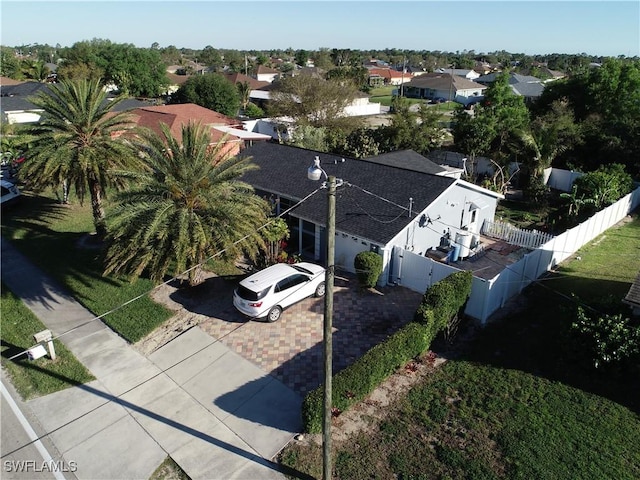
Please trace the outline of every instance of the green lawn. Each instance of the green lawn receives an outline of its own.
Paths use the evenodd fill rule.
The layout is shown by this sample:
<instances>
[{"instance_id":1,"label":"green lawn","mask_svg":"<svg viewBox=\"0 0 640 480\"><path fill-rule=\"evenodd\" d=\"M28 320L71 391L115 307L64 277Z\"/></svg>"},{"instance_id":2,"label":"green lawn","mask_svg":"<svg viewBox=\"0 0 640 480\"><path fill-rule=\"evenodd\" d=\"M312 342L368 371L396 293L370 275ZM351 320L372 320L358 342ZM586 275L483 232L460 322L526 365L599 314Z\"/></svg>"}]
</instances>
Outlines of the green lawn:
<instances>
[{"instance_id":1,"label":"green lawn","mask_svg":"<svg viewBox=\"0 0 640 480\"><path fill-rule=\"evenodd\" d=\"M101 249L79 248L78 243L81 238L93 230L90 201L81 206L75 200L71 206L60 205L53 195L34 196L27 193L23 197L21 203L2 215L2 235L43 270L56 279L70 291L76 299L97 316L110 312L131 299L140 296L141 298L105 316L102 320L129 342L136 342L170 317L170 311L152 301L146 293L151 292L155 285L145 278L130 282L125 279L102 276Z\"/></svg>"},{"instance_id":2,"label":"green lawn","mask_svg":"<svg viewBox=\"0 0 640 480\"><path fill-rule=\"evenodd\" d=\"M609 291L622 298L640 268L640 221L636 215L633 222L610 230L577 253L582 258L560 267L560 277L552 277L526 289L521 298L521 308L480 330L468 345L451 350L441 339L433 346L436 351L446 351L455 356L396 403L388 407L388 417L371 432L354 434L348 440L334 446L335 476L341 479L379 478L426 479L483 479L502 478L541 479L640 479L640 392L639 371L594 370L570 327L576 304L569 294L578 293L586 301L597 305ZM293 443L282 452L281 461L299 471L321 476L321 447L306 447Z\"/></svg>"},{"instance_id":3,"label":"green lawn","mask_svg":"<svg viewBox=\"0 0 640 480\"><path fill-rule=\"evenodd\" d=\"M25 305L3 284L0 302L0 307L2 314L1 345L2 364L19 394L24 400L44 395L72 386L88 382L94 379L90 372L78 361L64 345L57 340L53 340L57 359L51 360L49 356L33 361L29 361L25 354L13 360L8 359L34 346L33 334L47 329Z\"/></svg>"}]
</instances>

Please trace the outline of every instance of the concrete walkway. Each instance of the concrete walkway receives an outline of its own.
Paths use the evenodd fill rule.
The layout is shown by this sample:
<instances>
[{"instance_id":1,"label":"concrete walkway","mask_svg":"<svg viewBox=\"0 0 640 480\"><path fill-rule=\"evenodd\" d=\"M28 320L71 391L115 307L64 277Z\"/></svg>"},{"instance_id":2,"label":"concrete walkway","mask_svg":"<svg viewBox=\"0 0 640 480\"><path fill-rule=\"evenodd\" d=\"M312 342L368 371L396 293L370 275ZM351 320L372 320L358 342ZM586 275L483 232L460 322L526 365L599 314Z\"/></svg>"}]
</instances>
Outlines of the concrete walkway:
<instances>
[{"instance_id":1,"label":"concrete walkway","mask_svg":"<svg viewBox=\"0 0 640 480\"><path fill-rule=\"evenodd\" d=\"M196 327L186 332L146 358L135 351L120 337L93 316L2 238L2 280L40 319L56 336L77 328L59 338L93 374L97 380L27 402L66 461L77 464L76 476L80 479L147 479L168 454L193 479L255 479L284 478L277 465L270 461L301 428L300 409L302 398L292 390Z\"/></svg>"}]
</instances>

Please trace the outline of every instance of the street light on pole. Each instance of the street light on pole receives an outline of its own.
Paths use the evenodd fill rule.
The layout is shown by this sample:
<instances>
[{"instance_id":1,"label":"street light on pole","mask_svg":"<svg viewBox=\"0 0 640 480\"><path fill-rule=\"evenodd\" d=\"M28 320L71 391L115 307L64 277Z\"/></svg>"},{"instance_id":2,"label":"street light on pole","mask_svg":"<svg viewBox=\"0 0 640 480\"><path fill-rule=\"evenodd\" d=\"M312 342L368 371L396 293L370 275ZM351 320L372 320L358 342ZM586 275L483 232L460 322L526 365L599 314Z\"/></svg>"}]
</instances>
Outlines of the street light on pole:
<instances>
[{"instance_id":1,"label":"street light on pole","mask_svg":"<svg viewBox=\"0 0 640 480\"><path fill-rule=\"evenodd\" d=\"M334 176L328 176L320 166L320 159L316 155L313 167L308 168L308 179L315 181L319 181L324 174L326 180L325 185L328 190L327 211L327 267L325 275L324 320L323 324L324 362L324 385L323 408L323 480L330 480L332 475L331 458L331 430L332 408L332 327L333 305L335 242L335 202L336 188L344 182Z\"/></svg>"}]
</instances>

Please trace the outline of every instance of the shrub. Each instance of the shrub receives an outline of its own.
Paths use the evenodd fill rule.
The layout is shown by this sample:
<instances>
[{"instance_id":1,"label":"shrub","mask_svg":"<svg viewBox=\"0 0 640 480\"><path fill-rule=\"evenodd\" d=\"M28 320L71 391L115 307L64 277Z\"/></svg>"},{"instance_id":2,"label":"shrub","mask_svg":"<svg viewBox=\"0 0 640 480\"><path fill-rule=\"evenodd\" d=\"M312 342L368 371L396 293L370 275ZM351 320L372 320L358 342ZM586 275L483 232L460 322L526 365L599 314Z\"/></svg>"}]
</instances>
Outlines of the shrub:
<instances>
[{"instance_id":1,"label":"shrub","mask_svg":"<svg viewBox=\"0 0 640 480\"><path fill-rule=\"evenodd\" d=\"M434 337L447 326L450 320L455 317L462 308L470 294L473 277L472 273L468 271L460 271L452 274L440 281L435 283L426 291L420 304L415 314L414 320L425 325L428 329L431 335Z\"/></svg>"},{"instance_id":2,"label":"shrub","mask_svg":"<svg viewBox=\"0 0 640 480\"><path fill-rule=\"evenodd\" d=\"M608 365L623 364L628 360L640 357L640 324L624 317L620 314L588 315L582 307L578 307L577 321L572 324L572 329L580 333L590 352L594 367L598 368Z\"/></svg>"},{"instance_id":3,"label":"shrub","mask_svg":"<svg viewBox=\"0 0 640 480\"><path fill-rule=\"evenodd\" d=\"M383 381L400 367L413 358L420 355L428 349L432 339L424 325L413 322L406 325L382 343L375 346L367 352L353 364L338 373L333 377L332 388L332 406L340 411L344 411L363 399L370 393ZM325 388L321 385L306 396L303 403L302 412L305 430L310 433L318 433L322 431L323 393Z\"/></svg>"},{"instance_id":4,"label":"shrub","mask_svg":"<svg viewBox=\"0 0 640 480\"><path fill-rule=\"evenodd\" d=\"M251 118L262 118L266 117L264 112L260 107L253 103L248 103L245 109L245 115Z\"/></svg>"},{"instance_id":5,"label":"shrub","mask_svg":"<svg viewBox=\"0 0 640 480\"><path fill-rule=\"evenodd\" d=\"M368 251L364 251L357 254L354 261L354 265L360 285L364 287L371 288L376 285L382 272L382 257L374 252Z\"/></svg>"}]
</instances>

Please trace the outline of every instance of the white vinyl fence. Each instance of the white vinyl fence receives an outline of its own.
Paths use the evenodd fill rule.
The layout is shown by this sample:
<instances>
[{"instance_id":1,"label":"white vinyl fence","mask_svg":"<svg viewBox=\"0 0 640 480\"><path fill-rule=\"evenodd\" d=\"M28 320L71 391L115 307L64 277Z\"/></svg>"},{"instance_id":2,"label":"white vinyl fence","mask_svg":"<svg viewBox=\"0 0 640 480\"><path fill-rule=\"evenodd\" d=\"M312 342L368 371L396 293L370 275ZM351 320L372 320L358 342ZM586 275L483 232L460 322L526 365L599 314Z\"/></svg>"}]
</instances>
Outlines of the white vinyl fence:
<instances>
[{"instance_id":1,"label":"white vinyl fence","mask_svg":"<svg viewBox=\"0 0 640 480\"><path fill-rule=\"evenodd\" d=\"M527 286L553 267L565 260L583 246L620 221L640 204L640 187L618 201L597 213L581 224L551 239L533 251L525 255L517 262L508 266L500 273L490 280L474 277L471 294L465 310L466 314L485 324L489 316L503 306L509 299L518 294ZM431 285L459 269L407 251L394 246L394 263L401 266L397 272L397 283L419 293L424 293Z\"/></svg>"},{"instance_id":2,"label":"white vinyl fence","mask_svg":"<svg viewBox=\"0 0 640 480\"><path fill-rule=\"evenodd\" d=\"M553 235L535 230L531 230L518 228L508 223L499 221L493 222L485 220L482 227L482 234L494 238L504 240L511 244L530 249L534 249L539 247L553 238Z\"/></svg>"}]
</instances>

